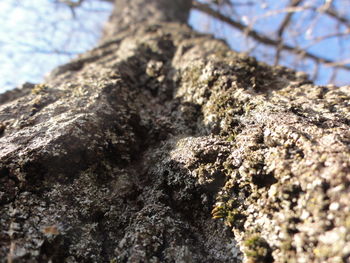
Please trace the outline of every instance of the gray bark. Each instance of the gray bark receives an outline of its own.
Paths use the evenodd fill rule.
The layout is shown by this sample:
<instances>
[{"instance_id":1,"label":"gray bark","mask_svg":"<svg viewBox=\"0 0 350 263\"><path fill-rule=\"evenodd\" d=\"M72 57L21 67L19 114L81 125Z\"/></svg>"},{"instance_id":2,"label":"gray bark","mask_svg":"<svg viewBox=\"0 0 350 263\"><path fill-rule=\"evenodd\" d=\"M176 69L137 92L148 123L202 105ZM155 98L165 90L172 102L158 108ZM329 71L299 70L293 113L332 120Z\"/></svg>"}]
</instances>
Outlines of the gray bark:
<instances>
[{"instance_id":1,"label":"gray bark","mask_svg":"<svg viewBox=\"0 0 350 263\"><path fill-rule=\"evenodd\" d=\"M191 6L191 0L131 0L115 0L115 7L104 30L102 40L109 39L119 32L139 26L141 24L158 24L164 22L170 22L187 23Z\"/></svg>"},{"instance_id":2,"label":"gray bark","mask_svg":"<svg viewBox=\"0 0 350 263\"><path fill-rule=\"evenodd\" d=\"M53 71L45 83L38 85L27 84L23 89L1 95L0 102L0 262L124 262L285 262L348 262L350 251L349 187L350 176L349 87L315 86L302 75L281 67L271 67L234 52L222 41L192 31L181 19L177 21L140 24L123 31L119 29L99 46L75 60Z\"/></svg>"}]
</instances>

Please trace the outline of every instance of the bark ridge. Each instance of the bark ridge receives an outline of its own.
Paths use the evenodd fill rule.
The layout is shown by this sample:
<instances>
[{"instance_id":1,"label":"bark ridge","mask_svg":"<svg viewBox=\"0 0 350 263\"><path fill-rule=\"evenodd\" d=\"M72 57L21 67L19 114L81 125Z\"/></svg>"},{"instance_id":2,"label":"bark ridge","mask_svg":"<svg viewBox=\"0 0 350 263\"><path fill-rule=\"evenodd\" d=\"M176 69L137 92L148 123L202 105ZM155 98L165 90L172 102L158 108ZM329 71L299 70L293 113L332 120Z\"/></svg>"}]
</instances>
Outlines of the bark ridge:
<instances>
[{"instance_id":1,"label":"bark ridge","mask_svg":"<svg viewBox=\"0 0 350 263\"><path fill-rule=\"evenodd\" d=\"M196 32L178 23L163 23L159 25L146 25L117 34L114 38L66 65L55 70L44 84L27 85L25 89L0 97L0 262L26 262L202 262L339 262L348 260L350 252L349 197L350 140L349 123L350 87L315 86L302 75L281 67L272 68L251 58L231 51L224 42Z\"/></svg>"}]
</instances>

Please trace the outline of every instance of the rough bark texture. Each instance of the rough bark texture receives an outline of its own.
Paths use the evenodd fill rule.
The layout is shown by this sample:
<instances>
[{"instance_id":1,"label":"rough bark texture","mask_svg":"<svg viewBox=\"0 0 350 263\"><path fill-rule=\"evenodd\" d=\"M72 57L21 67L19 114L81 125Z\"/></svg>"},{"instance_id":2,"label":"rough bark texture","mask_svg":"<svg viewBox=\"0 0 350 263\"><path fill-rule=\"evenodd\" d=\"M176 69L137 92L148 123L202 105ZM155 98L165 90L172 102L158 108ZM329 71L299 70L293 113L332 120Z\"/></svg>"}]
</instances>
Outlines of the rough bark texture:
<instances>
[{"instance_id":1,"label":"rough bark texture","mask_svg":"<svg viewBox=\"0 0 350 263\"><path fill-rule=\"evenodd\" d=\"M350 130L350 87L314 86L301 75L284 68L273 68L230 50L224 42L195 32L180 23L162 23L158 25L146 25L119 33L112 39L68 64L56 69L44 84L36 85L27 84L23 89L0 96L0 262L84 262L241 262L348 262L350 251L349 183L350 179Z\"/></svg>"}]
</instances>

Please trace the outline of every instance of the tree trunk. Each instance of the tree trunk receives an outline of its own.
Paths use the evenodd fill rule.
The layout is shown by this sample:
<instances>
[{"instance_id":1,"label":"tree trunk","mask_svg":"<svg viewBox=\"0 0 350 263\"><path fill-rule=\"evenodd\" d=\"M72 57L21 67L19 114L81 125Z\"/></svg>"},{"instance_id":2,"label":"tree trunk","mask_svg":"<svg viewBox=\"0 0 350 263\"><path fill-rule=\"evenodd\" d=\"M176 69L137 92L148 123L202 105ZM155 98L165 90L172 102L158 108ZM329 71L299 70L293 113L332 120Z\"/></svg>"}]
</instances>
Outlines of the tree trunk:
<instances>
[{"instance_id":1,"label":"tree trunk","mask_svg":"<svg viewBox=\"0 0 350 263\"><path fill-rule=\"evenodd\" d=\"M114 36L119 32L126 30L130 30L131 28L139 26L141 24L147 24L151 25L166 22L172 22L185 23L187 22L191 6L191 0L132 0L134 1L126 0L115 0L115 7L105 28L102 40L109 39Z\"/></svg>"},{"instance_id":2,"label":"tree trunk","mask_svg":"<svg viewBox=\"0 0 350 263\"><path fill-rule=\"evenodd\" d=\"M69 63L54 70L44 84L35 85L27 84L20 90L9 92L0 96L0 262L161 262L304 262L348 262L350 251L349 183L350 177L349 87L315 86L302 76L282 67L271 67L230 50L224 42L193 31L183 23L188 15L189 1L128 1L116 0L117 6L105 30L103 43ZM164 2L172 8L165 13ZM136 26L127 27L130 18ZM153 17L144 22L150 13Z\"/></svg>"}]
</instances>

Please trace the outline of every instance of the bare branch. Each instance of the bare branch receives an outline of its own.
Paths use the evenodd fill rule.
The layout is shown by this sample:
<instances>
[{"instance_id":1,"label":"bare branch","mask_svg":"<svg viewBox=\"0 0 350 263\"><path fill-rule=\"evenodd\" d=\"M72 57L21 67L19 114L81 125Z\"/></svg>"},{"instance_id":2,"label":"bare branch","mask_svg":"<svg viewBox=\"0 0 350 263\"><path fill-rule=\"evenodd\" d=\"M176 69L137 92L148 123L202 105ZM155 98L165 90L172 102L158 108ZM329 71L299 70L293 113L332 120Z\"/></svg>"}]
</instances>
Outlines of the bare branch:
<instances>
[{"instance_id":1,"label":"bare branch","mask_svg":"<svg viewBox=\"0 0 350 263\"><path fill-rule=\"evenodd\" d=\"M314 38L309 41L312 41L309 45L303 46L303 49L307 49L325 40L327 40L334 37L339 38L345 37L350 35L350 30L347 32L338 32L321 36L317 37Z\"/></svg>"},{"instance_id":2,"label":"bare branch","mask_svg":"<svg viewBox=\"0 0 350 263\"><path fill-rule=\"evenodd\" d=\"M57 0L60 2L67 5L68 6L72 8L75 8L80 6L84 1L84 0L73 1L71 0Z\"/></svg>"},{"instance_id":3,"label":"bare branch","mask_svg":"<svg viewBox=\"0 0 350 263\"><path fill-rule=\"evenodd\" d=\"M280 43L279 44L276 50L275 62L273 63L276 65L279 63L281 51L282 50L283 36L284 32L290 23L294 14L294 12L289 12L291 13L287 13L278 30L277 31L277 36ZM303 0L291 0L290 4L288 5L291 7L295 7L299 5Z\"/></svg>"},{"instance_id":4,"label":"bare branch","mask_svg":"<svg viewBox=\"0 0 350 263\"><path fill-rule=\"evenodd\" d=\"M305 5L301 6L290 6L286 8L278 10L274 10L269 12L267 12L262 15L255 18L255 21L261 18L262 18L283 13L293 13L307 11L307 10L319 13L326 14L339 22L343 24L347 27L350 28L350 20L343 16L339 14L336 10L332 8L327 5L322 5L324 6L318 8L310 5Z\"/></svg>"},{"instance_id":5,"label":"bare branch","mask_svg":"<svg viewBox=\"0 0 350 263\"><path fill-rule=\"evenodd\" d=\"M331 8L329 8L325 10L325 13L330 16L337 20L345 25L350 29L350 20L349 20L345 17L341 16L337 11Z\"/></svg>"},{"instance_id":6,"label":"bare branch","mask_svg":"<svg viewBox=\"0 0 350 263\"><path fill-rule=\"evenodd\" d=\"M294 15L294 12L289 12L291 13L287 13L279 28L277 32L278 37L282 37L283 34L285 30L288 26L289 25L293 15ZM299 5L303 0L291 0L290 7L295 7Z\"/></svg>"},{"instance_id":7,"label":"bare branch","mask_svg":"<svg viewBox=\"0 0 350 263\"><path fill-rule=\"evenodd\" d=\"M193 8L205 13L222 21L228 24L242 32L246 34L253 39L263 44L276 47L281 43L279 41L268 37L255 30L251 29L247 26L243 24L224 15L217 11L212 9L209 5L201 3L195 0L193 2ZM288 51L297 55L301 55L306 58L313 60L317 63L321 63L327 66L331 64L335 65L335 67L340 68L347 70L350 70L350 65L344 64L340 64L330 59L325 58L312 53L305 50L301 48L293 46L286 44L282 44L281 49Z\"/></svg>"}]
</instances>

